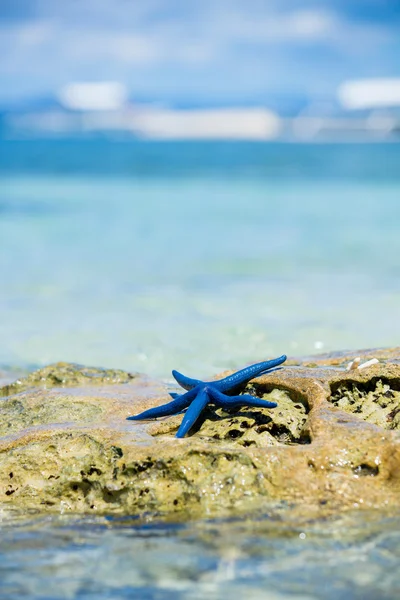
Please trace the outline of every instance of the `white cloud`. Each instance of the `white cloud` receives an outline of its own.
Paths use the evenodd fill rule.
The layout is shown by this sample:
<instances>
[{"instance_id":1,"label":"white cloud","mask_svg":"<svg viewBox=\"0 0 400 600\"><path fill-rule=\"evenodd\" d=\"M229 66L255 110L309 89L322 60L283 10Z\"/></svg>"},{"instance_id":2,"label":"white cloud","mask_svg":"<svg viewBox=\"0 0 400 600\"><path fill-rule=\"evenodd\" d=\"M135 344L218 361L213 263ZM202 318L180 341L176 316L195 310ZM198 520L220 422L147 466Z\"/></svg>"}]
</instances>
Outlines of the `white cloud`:
<instances>
[{"instance_id":1,"label":"white cloud","mask_svg":"<svg viewBox=\"0 0 400 600\"><path fill-rule=\"evenodd\" d=\"M270 44L305 41L310 42L323 39L337 26L337 17L328 11L314 10L272 13L260 16L240 11L223 16L219 14L217 18L212 21L212 26L216 35L222 35L227 42L233 42L243 40L259 43Z\"/></svg>"},{"instance_id":2,"label":"white cloud","mask_svg":"<svg viewBox=\"0 0 400 600\"><path fill-rule=\"evenodd\" d=\"M149 67L168 64L198 65L210 63L215 57L216 47L214 41L206 36L193 37L190 27L186 28L179 19L162 23L156 27L137 26L128 30L99 27L93 25L74 27L57 19L44 19L29 23L15 24L7 28L0 28L0 52L8 59L0 62L0 73L22 71L29 65L31 72L46 70L57 62L60 69L100 67L103 62L107 64L114 63L115 67Z\"/></svg>"},{"instance_id":3,"label":"white cloud","mask_svg":"<svg viewBox=\"0 0 400 600\"><path fill-rule=\"evenodd\" d=\"M142 35L134 33L130 34L106 31L82 31L70 30L61 34L60 45L65 56L74 61L82 63L97 63L102 60L113 61L134 65L150 65L158 62L161 58L161 50L159 44L149 36Z\"/></svg>"},{"instance_id":4,"label":"white cloud","mask_svg":"<svg viewBox=\"0 0 400 600\"><path fill-rule=\"evenodd\" d=\"M117 0L85 0L62 2L50 0L36 0L37 12L36 19L7 26L0 24L0 55L5 58L0 63L0 76L26 79L26 85L36 77L56 87L62 79L119 78L128 82L141 76L153 81L170 79L177 81L182 72L181 86L190 68L194 77L200 73L206 74L203 80L227 82L228 76L240 90L239 72L245 77L263 78L263 85L275 81L281 86L302 78L316 81L316 73L321 63L320 50L330 53L337 74L341 68L345 77L359 74L346 72L346 68L368 68L368 58L394 42L391 28L347 20L331 8L316 5L298 11L298 2L279 2L275 0L136 0L121 2ZM301 53L309 47L316 51L312 54ZM324 76L334 78L336 73L331 71Z\"/></svg>"},{"instance_id":5,"label":"white cloud","mask_svg":"<svg viewBox=\"0 0 400 600\"><path fill-rule=\"evenodd\" d=\"M286 27L288 34L298 38L311 39L321 39L333 30L334 30L337 25L337 19L332 13L325 11L317 11L306 10L291 14L287 20Z\"/></svg>"}]
</instances>

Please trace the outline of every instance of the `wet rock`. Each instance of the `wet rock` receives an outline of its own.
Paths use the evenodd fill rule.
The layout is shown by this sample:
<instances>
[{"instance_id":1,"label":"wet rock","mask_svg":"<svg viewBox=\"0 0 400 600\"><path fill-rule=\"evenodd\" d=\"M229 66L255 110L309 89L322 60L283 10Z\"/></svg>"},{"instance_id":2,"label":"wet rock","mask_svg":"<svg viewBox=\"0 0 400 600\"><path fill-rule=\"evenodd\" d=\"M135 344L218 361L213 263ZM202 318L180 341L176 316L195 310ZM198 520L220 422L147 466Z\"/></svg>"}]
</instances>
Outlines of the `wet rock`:
<instances>
[{"instance_id":1,"label":"wet rock","mask_svg":"<svg viewBox=\"0 0 400 600\"><path fill-rule=\"evenodd\" d=\"M126 417L167 401L167 389L160 383L120 371L96 369L61 363L47 367L0 389L0 506L34 510L135 514L151 511L204 516L263 507L284 500L309 513L359 508L398 507L400 487L400 349L326 355L291 361L284 369L253 380L244 391L278 402L278 407L270 410L244 407L230 412L209 408L190 437L180 440L174 438L182 415L145 423L126 421ZM364 361L376 356L379 362L364 369L345 370L348 364L357 355Z\"/></svg>"},{"instance_id":2,"label":"wet rock","mask_svg":"<svg viewBox=\"0 0 400 600\"><path fill-rule=\"evenodd\" d=\"M0 395L5 396L33 388L70 387L77 387L83 385L108 385L113 384L126 383L134 379L135 375L121 370L109 369L102 369L90 367L69 363L60 362L53 365L50 365L35 371L22 378L0 388Z\"/></svg>"}]
</instances>

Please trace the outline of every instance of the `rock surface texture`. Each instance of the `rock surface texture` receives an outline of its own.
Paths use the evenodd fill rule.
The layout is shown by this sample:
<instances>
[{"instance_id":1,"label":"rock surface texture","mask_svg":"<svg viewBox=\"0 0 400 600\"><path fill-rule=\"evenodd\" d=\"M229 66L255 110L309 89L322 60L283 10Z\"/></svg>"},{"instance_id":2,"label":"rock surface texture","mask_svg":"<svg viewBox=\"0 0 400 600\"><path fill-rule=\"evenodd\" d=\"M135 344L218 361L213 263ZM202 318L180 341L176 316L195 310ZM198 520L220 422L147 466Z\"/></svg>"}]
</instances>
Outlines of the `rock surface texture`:
<instances>
[{"instance_id":1,"label":"rock surface texture","mask_svg":"<svg viewBox=\"0 0 400 600\"><path fill-rule=\"evenodd\" d=\"M242 408L229 413L209 408L191 436L180 440L174 438L182 416L144 423L127 422L126 417L166 402L168 394L165 386L141 376L114 370L96 369L61 363L44 368L0 389L0 504L2 508L59 512L141 514L145 512L180 513L192 516L212 516L287 502L311 513L359 508L393 508L400 505L400 348L335 354L288 361L283 369L251 381L243 391L279 403L276 409ZM364 368L347 371L346 366L357 356L361 356L361 363L375 357L380 362Z\"/></svg>"}]
</instances>

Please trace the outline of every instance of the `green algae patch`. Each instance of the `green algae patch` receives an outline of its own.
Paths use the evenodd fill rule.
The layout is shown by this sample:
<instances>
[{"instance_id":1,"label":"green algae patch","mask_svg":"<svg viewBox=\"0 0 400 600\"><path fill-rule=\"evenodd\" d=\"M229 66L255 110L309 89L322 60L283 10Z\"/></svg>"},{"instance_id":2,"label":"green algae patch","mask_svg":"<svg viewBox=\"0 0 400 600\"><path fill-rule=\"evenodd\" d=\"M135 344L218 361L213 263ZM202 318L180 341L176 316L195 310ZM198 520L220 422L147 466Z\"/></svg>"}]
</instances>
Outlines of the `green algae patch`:
<instances>
[{"instance_id":1,"label":"green algae patch","mask_svg":"<svg viewBox=\"0 0 400 600\"><path fill-rule=\"evenodd\" d=\"M55 506L60 510L67 509L76 512L89 512L91 499L86 497L92 485L101 490L99 478L103 473L109 473L116 454L95 435L72 431L68 433L55 431L51 437L39 437L14 448L5 455L0 453L0 462L3 468L2 485L5 489L5 495L16 504L20 503L27 508L50 508ZM97 475L97 481L90 483L90 476Z\"/></svg>"},{"instance_id":2,"label":"green algae patch","mask_svg":"<svg viewBox=\"0 0 400 600\"><path fill-rule=\"evenodd\" d=\"M71 363L60 362L35 371L23 378L19 379L13 383L0 388L0 396L6 396L34 388L73 387L78 387L92 385L111 385L127 383L132 381L136 375L120 370L89 367Z\"/></svg>"},{"instance_id":3,"label":"green algae patch","mask_svg":"<svg viewBox=\"0 0 400 600\"><path fill-rule=\"evenodd\" d=\"M192 448L183 454L177 454L175 444L166 442L161 447L150 449L149 453L125 451L110 444L108 440L102 440L100 432L93 431L89 434L72 430L68 433L55 433L49 438L36 439L15 448L0 457L2 468L1 486L4 499L12 502L14 506L22 506L26 509L56 510L60 512L138 514L149 511L165 513L191 510L191 515L204 514L215 515L233 508L243 507L253 501L258 502L266 493L263 479L252 459L243 452L233 451L226 448Z\"/></svg>"},{"instance_id":4,"label":"green algae patch","mask_svg":"<svg viewBox=\"0 0 400 600\"><path fill-rule=\"evenodd\" d=\"M33 392L30 394L19 394L14 396L10 396L1 401L0 406L0 436L4 436L32 427L40 427L45 425L78 422L90 422L96 421L103 412L102 407L88 401L84 402L74 397L69 397L64 395L48 397L41 392Z\"/></svg>"},{"instance_id":5,"label":"green algae patch","mask_svg":"<svg viewBox=\"0 0 400 600\"><path fill-rule=\"evenodd\" d=\"M126 504L130 506L133 512L152 510L164 512L190 511L191 515L200 514L216 515L254 500L258 501L266 493L262 478L257 468L251 459L245 452L226 447L207 446L201 445L188 449L184 456L177 454L171 443L164 442L168 451L157 458L150 454L143 459L125 462L119 474L117 486Z\"/></svg>"},{"instance_id":6,"label":"green algae patch","mask_svg":"<svg viewBox=\"0 0 400 600\"><path fill-rule=\"evenodd\" d=\"M333 404L342 410L356 415L367 422L372 423L384 429L400 430L400 392L392 388L400 384L389 380L378 379L367 384L356 382L345 382L337 387L330 400Z\"/></svg>"}]
</instances>

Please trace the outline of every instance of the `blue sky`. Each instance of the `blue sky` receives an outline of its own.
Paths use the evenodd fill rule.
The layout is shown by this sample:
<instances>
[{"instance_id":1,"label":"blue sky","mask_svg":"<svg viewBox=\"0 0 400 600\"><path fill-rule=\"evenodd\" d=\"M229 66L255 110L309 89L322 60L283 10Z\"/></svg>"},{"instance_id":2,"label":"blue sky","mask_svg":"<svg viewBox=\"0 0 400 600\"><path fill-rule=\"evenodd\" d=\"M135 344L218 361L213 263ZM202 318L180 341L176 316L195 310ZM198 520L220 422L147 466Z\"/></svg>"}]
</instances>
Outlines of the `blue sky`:
<instances>
[{"instance_id":1,"label":"blue sky","mask_svg":"<svg viewBox=\"0 0 400 600\"><path fill-rule=\"evenodd\" d=\"M307 95L326 97L333 95L340 82L349 78L400 76L400 3L396 0L320 0L316 1L278 0L0 0L0 103L51 95L64 84L73 81L115 80L125 83L133 97L175 102L179 100L236 103L259 102L271 95Z\"/></svg>"}]
</instances>

